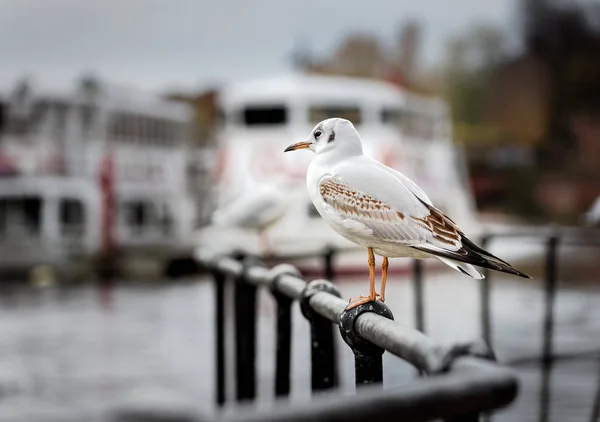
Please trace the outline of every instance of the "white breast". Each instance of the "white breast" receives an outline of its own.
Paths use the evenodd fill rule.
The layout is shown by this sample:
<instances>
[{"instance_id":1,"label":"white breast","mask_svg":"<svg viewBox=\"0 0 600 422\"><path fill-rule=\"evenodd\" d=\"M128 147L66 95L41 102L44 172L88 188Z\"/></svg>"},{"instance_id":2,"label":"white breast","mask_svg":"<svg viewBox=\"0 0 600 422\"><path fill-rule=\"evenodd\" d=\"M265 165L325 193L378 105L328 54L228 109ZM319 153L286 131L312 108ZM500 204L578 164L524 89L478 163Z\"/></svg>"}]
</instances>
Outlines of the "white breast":
<instances>
[{"instance_id":1,"label":"white breast","mask_svg":"<svg viewBox=\"0 0 600 422\"><path fill-rule=\"evenodd\" d=\"M338 234L350 241L361 246L368 247L374 242L373 232L362 223L344 218L332 207L325 202L320 193L319 186L319 182L324 176L332 175L335 171L335 166L327 168L321 165L318 155L311 163L307 171L307 187L310 199L321 216Z\"/></svg>"}]
</instances>

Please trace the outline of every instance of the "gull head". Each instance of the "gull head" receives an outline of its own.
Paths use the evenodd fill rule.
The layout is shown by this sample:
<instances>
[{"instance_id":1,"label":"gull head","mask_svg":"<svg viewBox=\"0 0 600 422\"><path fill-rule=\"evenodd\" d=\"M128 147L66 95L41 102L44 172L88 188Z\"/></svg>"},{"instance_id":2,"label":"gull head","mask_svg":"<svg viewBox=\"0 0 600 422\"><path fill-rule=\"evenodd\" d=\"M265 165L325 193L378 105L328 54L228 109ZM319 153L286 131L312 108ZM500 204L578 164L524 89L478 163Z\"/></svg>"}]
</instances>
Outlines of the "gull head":
<instances>
[{"instance_id":1,"label":"gull head","mask_svg":"<svg viewBox=\"0 0 600 422\"><path fill-rule=\"evenodd\" d=\"M293 151L301 149L309 149L318 155L321 154L344 157L363 154L360 136L352 123L348 120L340 118L331 118L322 121L315 126L308 137L304 141L293 144L287 147L284 152Z\"/></svg>"}]
</instances>

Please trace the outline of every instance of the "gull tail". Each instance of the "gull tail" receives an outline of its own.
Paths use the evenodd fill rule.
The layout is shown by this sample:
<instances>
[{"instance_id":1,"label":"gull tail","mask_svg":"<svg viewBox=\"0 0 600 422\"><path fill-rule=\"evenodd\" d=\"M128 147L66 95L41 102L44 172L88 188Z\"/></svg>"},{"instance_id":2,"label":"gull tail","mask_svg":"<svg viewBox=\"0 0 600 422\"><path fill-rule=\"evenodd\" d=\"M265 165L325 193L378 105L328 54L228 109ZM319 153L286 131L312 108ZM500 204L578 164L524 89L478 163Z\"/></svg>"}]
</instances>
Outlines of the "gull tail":
<instances>
[{"instance_id":1,"label":"gull tail","mask_svg":"<svg viewBox=\"0 0 600 422\"><path fill-rule=\"evenodd\" d=\"M481 274L472 267L472 265L510 274L525 278L532 279L532 277L518 270L508 263L479 247L463 235L461 238L462 247L458 250L454 251L445 249L430 244L415 246L411 246L415 249L431 254L453 268L474 278L484 278Z\"/></svg>"}]
</instances>

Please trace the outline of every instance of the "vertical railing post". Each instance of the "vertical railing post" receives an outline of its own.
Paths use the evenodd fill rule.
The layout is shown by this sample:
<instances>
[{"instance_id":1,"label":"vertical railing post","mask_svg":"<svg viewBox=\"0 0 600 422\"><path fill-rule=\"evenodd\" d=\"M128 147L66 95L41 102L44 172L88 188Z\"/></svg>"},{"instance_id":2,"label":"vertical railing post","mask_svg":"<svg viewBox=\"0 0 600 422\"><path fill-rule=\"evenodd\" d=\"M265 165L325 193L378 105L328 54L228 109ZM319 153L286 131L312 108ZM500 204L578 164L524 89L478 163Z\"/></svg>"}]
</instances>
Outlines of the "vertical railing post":
<instances>
[{"instance_id":1,"label":"vertical railing post","mask_svg":"<svg viewBox=\"0 0 600 422\"><path fill-rule=\"evenodd\" d=\"M482 271L484 278L480 280L481 326L482 337L491 348L492 346L491 310L491 284L490 279L491 271L487 268L482 268ZM487 234L481 237L481 248L486 249L489 245L491 235Z\"/></svg>"},{"instance_id":2,"label":"vertical railing post","mask_svg":"<svg viewBox=\"0 0 600 422\"><path fill-rule=\"evenodd\" d=\"M355 357L355 384L357 388L366 385L383 383L383 369L382 358L385 350L361 338L357 333L355 329L355 320L362 314L366 312L373 312L382 316L393 320L393 316L389 308L383 303L379 301L364 304L343 312L340 317L340 323L339 327L341 335L345 342L349 345L353 352Z\"/></svg>"},{"instance_id":3,"label":"vertical railing post","mask_svg":"<svg viewBox=\"0 0 600 422\"><path fill-rule=\"evenodd\" d=\"M476 342L458 343L454 343L445 353L443 366L429 375L434 375L451 370L454 363L460 357L470 356L488 360L493 362L497 361L494 351L491 348L485 341L474 341ZM473 412L449 418L445 418L443 422L478 422L481 416L487 417L486 415L482 415L478 412Z\"/></svg>"},{"instance_id":4,"label":"vertical railing post","mask_svg":"<svg viewBox=\"0 0 600 422\"><path fill-rule=\"evenodd\" d=\"M332 246L328 246L324 253L323 257L325 270L325 279L334 282L335 274L334 260L336 251Z\"/></svg>"},{"instance_id":5,"label":"vertical railing post","mask_svg":"<svg viewBox=\"0 0 600 422\"><path fill-rule=\"evenodd\" d=\"M553 341L554 319L554 304L557 286L557 278L558 266L557 262L559 239L558 235L552 234L547 241L545 276L545 310L543 328L542 363L542 376L540 400L540 421L545 422L549 420L550 392L550 380L553 357Z\"/></svg>"},{"instance_id":6,"label":"vertical railing post","mask_svg":"<svg viewBox=\"0 0 600 422\"><path fill-rule=\"evenodd\" d=\"M415 312L415 319L416 329L425 333L424 299L423 282L423 264L422 260L418 259L413 259L414 290Z\"/></svg>"},{"instance_id":7,"label":"vertical railing post","mask_svg":"<svg viewBox=\"0 0 600 422\"><path fill-rule=\"evenodd\" d=\"M590 422L597 422L600 418L600 372L598 373L599 377L597 383L595 396L590 419Z\"/></svg>"},{"instance_id":8,"label":"vertical railing post","mask_svg":"<svg viewBox=\"0 0 600 422\"><path fill-rule=\"evenodd\" d=\"M226 400L225 393L225 339L224 316L225 300L224 296L225 284L225 275L219 271L213 271L213 277L215 296L215 354L216 366L215 371L216 393L216 402L218 406L223 406Z\"/></svg>"},{"instance_id":9,"label":"vertical railing post","mask_svg":"<svg viewBox=\"0 0 600 422\"><path fill-rule=\"evenodd\" d=\"M545 312L543 330L544 330L542 355L544 361L550 361L553 357L553 340L554 318L554 304L557 285L557 269L558 236L553 235L548 238L545 274Z\"/></svg>"},{"instance_id":10,"label":"vertical railing post","mask_svg":"<svg viewBox=\"0 0 600 422\"><path fill-rule=\"evenodd\" d=\"M312 280L305 288L303 292L300 304L302 313L310 323L311 329L311 365L312 379L311 383L313 392L326 390L337 386L337 371L335 347L333 331L333 325L329 320L318 314L312 309L309 303L311 297L318 292L327 292L341 298L341 294L335 285L329 281L325 280Z\"/></svg>"},{"instance_id":11,"label":"vertical railing post","mask_svg":"<svg viewBox=\"0 0 600 422\"><path fill-rule=\"evenodd\" d=\"M491 271L487 268L482 268L483 279L480 280L480 302L481 324L481 333L482 337L489 347L492 348L492 337L491 314ZM481 239L481 248L486 249L488 248L491 238L491 234L484 234ZM481 415L484 422L492 422L492 416L490 413Z\"/></svg>"},{"instance_id":12,"label":"vertical railing post","mask_svg":"<svg viewBox=\"0 0 600 422\"><path fill-rule=\"evenodd\" d=\"M277 302L276 351L275 395L278 397L289 395L290 389L291 331L291 312L292 300L280 293L276 292L274 296Z\"/></svg>"},{"instance_id":13,"label":"vertical railing post","mask_svg":"<svg viewBox=\"0 0 600 422\"><path fill-rule=\"evenodd\" d=\"M276 342L276 359L275 382L275 395L278 397L284 397L289 396L290 391L291 349L291 337L292 329L291 318L292 299L282 294L279 290L279 282L282 276L287 275L293 275L299 277L300 273L296 268L288 264L282 264L270 270L273 277L271 287L271 291L277 303Z\"/></svg>"},{"instance_id":14,"label":"vertical railing post","mask_svg":"<svg viewBox=\"0 0 600 422\"><path fill-rule=\"evenodd\" d=\"M251 400L255 398L256 394L256 297L257 288L247 280L247 271L250 266L259 264L255 258L248 257L243 260L243 270L239 277L237 277L235 285L235 317L236 363L236 397L237 401Z\"/></svg>"}]
</instances>

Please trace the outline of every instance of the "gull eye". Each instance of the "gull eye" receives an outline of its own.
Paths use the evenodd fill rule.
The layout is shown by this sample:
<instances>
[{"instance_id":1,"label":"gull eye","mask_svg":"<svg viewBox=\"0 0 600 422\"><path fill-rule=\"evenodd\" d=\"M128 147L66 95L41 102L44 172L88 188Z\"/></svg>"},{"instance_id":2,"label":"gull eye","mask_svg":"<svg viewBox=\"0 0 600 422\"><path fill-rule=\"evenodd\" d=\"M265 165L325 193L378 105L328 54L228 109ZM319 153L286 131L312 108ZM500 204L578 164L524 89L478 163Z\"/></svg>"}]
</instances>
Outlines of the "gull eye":
<instances>
[{"instance_id":1,"label":"gull eye","mask_svg":"<svg viewBox=\"0 0 600 422\"><path fill-rule=\"evenodd\" d=\"M314 136L316 140L317 139L322 135L322 131L320 130L318 130L314 132Z\"/></svg>"}]
</instances>

